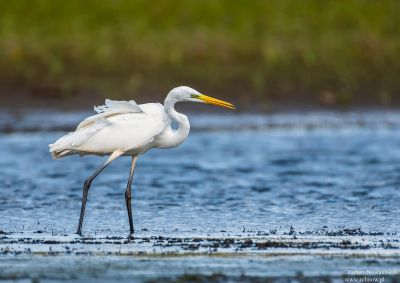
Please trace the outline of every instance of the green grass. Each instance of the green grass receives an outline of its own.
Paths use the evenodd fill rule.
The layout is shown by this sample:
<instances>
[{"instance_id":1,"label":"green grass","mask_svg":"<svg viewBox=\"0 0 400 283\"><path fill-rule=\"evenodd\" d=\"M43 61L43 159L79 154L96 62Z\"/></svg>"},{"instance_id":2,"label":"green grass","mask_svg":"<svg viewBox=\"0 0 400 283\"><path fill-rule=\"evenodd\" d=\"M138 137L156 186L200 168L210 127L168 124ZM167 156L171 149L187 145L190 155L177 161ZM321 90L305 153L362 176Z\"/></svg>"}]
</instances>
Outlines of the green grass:
<instances>
[{"instance_id":1,"label":"green grass","mask_svg":"<svg viewBox=\"0 0 400 283\"><path fill-rule=\"evenodd\" d=\"M295 102L303 98L335 104L347 104L357 101L370 100L388 106L400 91L400 2L396 0L379 1L365 0L322 0L288 1L191 0L149 1L143 0L121 1L71 0L67 1L45 0L30 1L14 0L0 2L0 80L5 86L25 89L35 93L48 89L53 96L72 95L82 92L98 92L110 97L125 97L153 91L165 93L170 87L180 84L191 84L210 93L219 92L237 96L240 101L258 100L265 102L276 99L286 99Z\"/></svg>"}]
</instances>

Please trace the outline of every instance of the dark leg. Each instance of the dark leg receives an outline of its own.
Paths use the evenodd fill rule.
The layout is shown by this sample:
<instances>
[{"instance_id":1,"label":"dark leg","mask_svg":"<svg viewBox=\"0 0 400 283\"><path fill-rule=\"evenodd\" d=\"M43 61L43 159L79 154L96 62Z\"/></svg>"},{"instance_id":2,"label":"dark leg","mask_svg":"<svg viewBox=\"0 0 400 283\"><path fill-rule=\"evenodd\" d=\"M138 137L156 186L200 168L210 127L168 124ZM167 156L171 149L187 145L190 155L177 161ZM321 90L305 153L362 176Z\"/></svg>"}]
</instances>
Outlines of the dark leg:
<instances>
[{"instance_id":1,"label":"dark leg","mask_svg":"<svg viewBox=\"0 0 400 283\"><path fill-rule=\"evenodd\" d=\"M122 155L122 152L114 152L107 161L107 162L97 169L95 173L88 178L84 183L83 189L83 193L81 209L80 217L78 226L76 234L82 235L82 227L84 216L87 199L87 197L92 181L106 168L108 164L110 164L113 160Z\"/></svg>"},{"instance_id":2,"label":"dark leg","mask_svg":"<svg viewBox=\"0 0 400 283\"><path fill-rule=\"evenodd\" d=\"M129 223L130 229L130 233L132 234L134 233L134 229L132 216L131 197L131 192L132 182L134 171L135 166L136 164L137 156L132 156L132 161L126 190L125 195L126 204L127 208Z\"/></svg>"}]
</instances>

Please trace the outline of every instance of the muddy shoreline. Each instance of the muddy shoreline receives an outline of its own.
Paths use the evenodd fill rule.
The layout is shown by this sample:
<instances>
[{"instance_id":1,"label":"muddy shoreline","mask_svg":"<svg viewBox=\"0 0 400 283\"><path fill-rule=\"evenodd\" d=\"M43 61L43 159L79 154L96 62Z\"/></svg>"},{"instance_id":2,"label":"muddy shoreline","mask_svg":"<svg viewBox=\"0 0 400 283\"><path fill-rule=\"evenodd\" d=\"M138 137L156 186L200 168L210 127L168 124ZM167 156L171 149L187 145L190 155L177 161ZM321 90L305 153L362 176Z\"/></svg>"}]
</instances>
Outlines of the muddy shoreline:
<instances>
[{"instance_id":1,"label":"muddy shoreline","mask_svg":"<svg viewBox=\"0 0 400 283\"><path fill-rule=\"evenodd\" d=\"M297 232L292 229L288 232L258 233L253 235L189 237L150 236L146 237L56 235L52 235L44 231L36 231L32 233L16 232L3 232L0 239L0 280L61 280L65 282L90 282L95 279L124 282L190 282L340 282L345 279L360 280L378 280L386 282L397 282L399 275L397 267L400 262L400 236L381 233L367 233L359 229L345 229L334 231L326 230Z\"/></svg>"},{"instance_id":2,"label":"muddy shoreline","mask_svg":"<svg viewBox=\"0 0 400 283\"><path fill-rule=\"evenodd\" d=\"M0 238L0 254L22 254L20 253L44 255L81 254L96 255L152 255L156 256L169 255L226 255L255 254L267 256L286 255L331 255L354 256L400 257L400 237L395 233L371 232L365 232L360 229L346 229L334 231L323 229L316 231L296 232L293 228L288 232L278 233L274 231L251 234L196 237L150 236L131 235L126 237L120 236L84 236L48 233L40 230L32 233L16 232L2 232Z\"/></svg>"}]
</instances>

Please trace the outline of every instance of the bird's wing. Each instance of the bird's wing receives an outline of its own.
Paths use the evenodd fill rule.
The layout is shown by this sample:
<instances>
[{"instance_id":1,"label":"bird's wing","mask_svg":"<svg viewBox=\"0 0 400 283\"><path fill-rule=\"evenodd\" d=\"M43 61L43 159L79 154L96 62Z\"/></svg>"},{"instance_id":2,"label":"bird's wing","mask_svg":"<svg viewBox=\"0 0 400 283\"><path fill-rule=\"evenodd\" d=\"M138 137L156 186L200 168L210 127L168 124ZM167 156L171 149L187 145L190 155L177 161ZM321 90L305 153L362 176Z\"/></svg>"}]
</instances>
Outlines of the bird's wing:
<instances>
[{"instance_id":1,"label":"bird's wing","mask_svg":"<svg viewBox=\"0 0 400 283\"><path fill-rule=\"evenodd\" d=\"M170 121L164 110L163 105L156 103L140 104L141 113L129 112L125 113L121 112L113 112L109 111L100 113L87 119L87 124L79 127L76 131L61 138L54 143L50 145L50 151L55 159L68 155L82 152L84 153L107 154L119 150L129 151L144 147L152 142L157 135L158 135L169 125ZM106 113L114 113L109 116L98 116Z\"/></svg>"},{"instance_id":2,"label":"bird's wing","mask_svg":"<svg viewBox=\"0 0 400 283\"><path fill-rule=\"evenodd\" d=\"M106 99L104 105L99 106L95 106L94 109L98 114L89 117L84 120L78 125L77 130L92 125L95 121L99 120L116 115L120 114L133 113L141 113L142 111L135 101L132 100L128 101L118 101L114 100Z\"/></svg>"},{"instance_id":3,"label":"bird's wing","mask_svg":"<svg viewBox=\"0 0 400 283\"><path fill-rule=\"evenodd\" d=\"M108 138L102 134L116 137L123 133L124 138L127 142L126 146L121 146L120 148L133 150L144 146L151 143L157 135L159 135L170 124L170 120L166 114L162 105L158 103L149 103L145 104L141 104L142 113L130 113L113 116L107 119L111 124L110 131L99 133L96 137L103 141L103 144ZM110 133L115 131L115 134Z\"/></svg>"}]
</instances>

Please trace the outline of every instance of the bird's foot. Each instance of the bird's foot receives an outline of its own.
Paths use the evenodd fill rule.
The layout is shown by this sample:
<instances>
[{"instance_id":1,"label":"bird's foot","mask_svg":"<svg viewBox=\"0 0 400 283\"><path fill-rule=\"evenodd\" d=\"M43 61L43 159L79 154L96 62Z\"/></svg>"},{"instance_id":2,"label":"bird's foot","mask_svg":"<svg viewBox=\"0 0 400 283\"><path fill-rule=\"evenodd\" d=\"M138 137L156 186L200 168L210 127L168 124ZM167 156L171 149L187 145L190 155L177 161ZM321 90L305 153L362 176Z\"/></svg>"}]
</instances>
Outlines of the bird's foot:
<instances>
[{"instance_id":1,"label":"bird's foot","mask_svg":"<svg viewBox=\"0 0 400 283\"><path fill-rule=\"evenodd\" d=\"M135 239L134 234L134 230L131 230L127 238L129 239L127 240L134 240Z\"/></svg>"}]
</instances>

